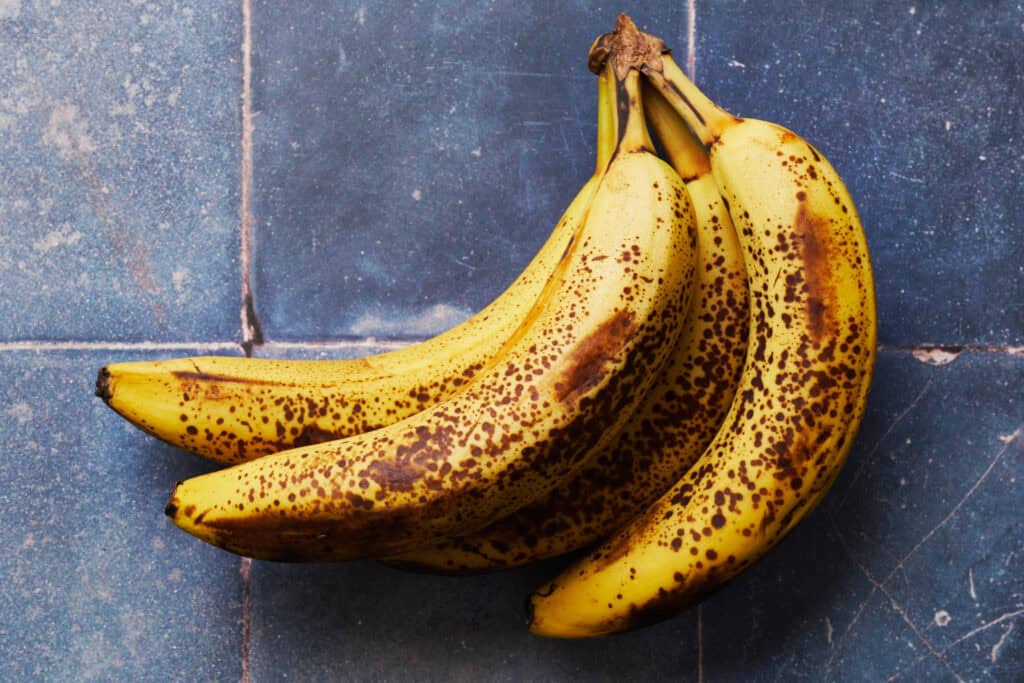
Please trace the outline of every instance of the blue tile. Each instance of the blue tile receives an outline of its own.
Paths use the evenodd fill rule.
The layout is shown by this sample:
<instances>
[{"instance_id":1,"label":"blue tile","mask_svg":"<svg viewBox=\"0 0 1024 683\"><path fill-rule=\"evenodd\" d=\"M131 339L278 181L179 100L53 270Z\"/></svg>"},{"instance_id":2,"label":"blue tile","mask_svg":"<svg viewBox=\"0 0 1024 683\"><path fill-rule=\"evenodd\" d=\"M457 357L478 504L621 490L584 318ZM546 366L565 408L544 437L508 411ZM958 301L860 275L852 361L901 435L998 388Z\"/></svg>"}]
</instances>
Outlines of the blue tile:
<instances>
[{"instance_id":1,"label":"blue tile","mask_svg":"<svg viewBox=\"0 0 1024 683\"><path fill-rule=\"evenodd\" d=\"M358 342L322 344L301 344L273 343L253 346L252 356L259 358L305 360L341 360L367 357L387 352L400 347L405 343L391 344L381 344L371 340Z\"/></svg>"},{"instance_id":2,"label":"blue tile","mask_svg":"<svg viewBox=\"0 0 1024 683\"><path fill-rule=\"evenodd\" d=\"M1024 158L1018 153L1024 130L1020 93L1024 83L1024 50L1020 29L1024 14L1018 2L869 3L852 8L847 2L829 2L698 3L697 79L709 95L736 114L777 121L805 136L826 154L846 180L866 227L876 273L882 343L1019 344L1024 340L1024 227L1018 205L1024 186Z\"/></svg>"},{"instance_id":3,"label":"blue tile","mask_svg":"<svg viewBox=\"0 0 1024 683\"><path fill-rule=\"evenodd\" d=\"M147 353L60 351L45 352L17 351L0 353L0 370L5 378L0 398L0 514L6 521L0 529L0 584L0 655L6 680L239 680L242 660L242 583L239 559L205 545L173 528L162 511L174 482L210 469L196 457L161 444L128 424L92 395L97 369L107 362L147 358Z\"/></svg>"},{"instance_id":4,"label":"blue tile","mask_svg":"<svg viewBox=\"0 0 1024 683\"><path fill-rule=\"evenodd\" d=\"M536 639L527 634L521 607L525 594L564 567L565 558L491 576L455 579L404 574L371 562L316 567L252 563L252 673L257 680L284 671L356 680L642 680L696 676L699 667L707 680L883 680L895 673L907 680L978 679L1019 667L1019 643L1010 631L994 663L990 653L1009 626L1024 624L1019 598L1024 592L1024 529L1019 521L1019 483L1024 476L1024 435L1004 444L1024 423L1024 398L1014 389L1024 385L1024 357L1001 353L964 353L944 366L925 363L905 352L881 353L868 413L847 465L825 503L768 556L695 609L655 626L602 641L575 643ZM944 610L953 620L938 627ZM978 599L970 598L969 576Z\"/></svg>"},{"instance_id":5,"label":"blue tile","mask_svg":"<svg viewBox=\"0 0 1024 683\"><path fill-rule=\"evenodd\" d=\"M585 3L557 6L536 1L512 4L459 2L421 3L410 6L349 2L335 4L254 2L254 271L255 305L265 334L276 341L355 337L416 338L442 330L483 307L509 284L535 253L592 169L596 128L596 79L586 68L586 54L594 37L613 28L616 9ZM642 19L681 39L685 37L685 4L640 3Z\"/></svg>"},{"instance_id":6,"label":"blue tile","mask_svg":"<svg viewBox=\"0 0 1024 683\"><path fill-rule=\"evenodd\" d=\"M239 338L240 276L239 268L240 66L241 15L237 3L5 3L0 23L0 113L0 291L0 340L205 340Z\"/></svg>"}]
</instances>

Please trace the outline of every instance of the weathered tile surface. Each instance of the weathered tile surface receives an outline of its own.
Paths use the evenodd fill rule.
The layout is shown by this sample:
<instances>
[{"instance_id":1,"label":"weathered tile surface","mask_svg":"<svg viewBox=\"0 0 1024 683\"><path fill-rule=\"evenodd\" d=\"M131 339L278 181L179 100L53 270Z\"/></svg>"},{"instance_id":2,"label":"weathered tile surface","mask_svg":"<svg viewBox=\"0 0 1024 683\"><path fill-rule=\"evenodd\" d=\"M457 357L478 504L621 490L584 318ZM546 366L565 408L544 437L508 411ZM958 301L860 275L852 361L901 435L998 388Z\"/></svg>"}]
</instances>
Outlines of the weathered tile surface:
<instances>
[{"instance_id":1,"label":"weathered tile surface","mask_svg":"<svg viewBox=\"0 0 1024 683\"><path fill-rule=\"evenodd\" d=\"M646 680L703 673L706 680L884 680L893 674L911 681L924 677L1009 680L1021 666L1019 625L1024 619L1024 537L1019 516L1024 462L1024 356L966 353L943 367L922 363L906 352L882 353L868 413L848 464L824 505L763 561L708 600L699 608L663 624L608 640L572 643L536 639L526 632L522 605L525 594L564 565L563 560L491 576L455 579L405 574L368 561L318 568L253 562L252 671L255 680L269 680L285 670L306 678L321 675L348 680Z\"/></svg>"},{"instance_id":2,"label":"weathered tile surface","mask_svg":"<svg viewBox=\"0 0 1024 683\"><path fill-rule=\"evenodd\" d=\"M241 70L239 65L240 11L235 3L132 2L128 3L4 1L0 8L0 178L0 340L201 340L238 338L240 277L238 265Z\"/></svg>"},{"instance_id":3,"label":"weathered tile surface","mask_svg":"<svg viewBox=\"0 0 1024 683\"><path fill-rule=\"evenodd\" d=\"M597 79L586 69L586 54L593 38L613 27L616 9L589 3L558 6L536 1L516 4L447 2L404 5L362 2L291 4L254 2L254 279L255 302L265 335L272 339L322 339L342 336L417 337L439 331L483 307L512 281L550 232L571 198L593 171ZM645 22L685 38L685 4L646 2L637 7Z\"/></svg>"},{"instance_id":4,"label":"weathered tile surface","mask_svg":"<svg viewBox=\"0 0 1024 683\"><path fill-rule=\"evenodd\" d=\"M161 444L128 424L92 395L96 373L104 363L145 357L136 353L48 352L0 352L0 371L5 379L0 398L0 515L5 521L0 528L0 585L0 658L4 681L46 680L239 680L241 668L241 561L198 542L172 527L162 511L174 482L209 469L198 458Z\"/></svg>"},{"instance_id":5,"label":"weathered tile surface","mask_svg":"<svg viewBox=\"0 0 1024 683\"><path fill-rule=\"evenodd\" d=\"M1021 30L1024 10L1017 2L958 3L950 2L850 4L833 0L825 2L698 2L697 80L709 95L737 114L776 121L804 135L830 159L845 179L865 224L875 268L880 317L880 341L885 344L1022 344L1024 337L1024 223L1019 206L1024 184L1024 110L1024 41Z\"/></svg>"}]
</instances>

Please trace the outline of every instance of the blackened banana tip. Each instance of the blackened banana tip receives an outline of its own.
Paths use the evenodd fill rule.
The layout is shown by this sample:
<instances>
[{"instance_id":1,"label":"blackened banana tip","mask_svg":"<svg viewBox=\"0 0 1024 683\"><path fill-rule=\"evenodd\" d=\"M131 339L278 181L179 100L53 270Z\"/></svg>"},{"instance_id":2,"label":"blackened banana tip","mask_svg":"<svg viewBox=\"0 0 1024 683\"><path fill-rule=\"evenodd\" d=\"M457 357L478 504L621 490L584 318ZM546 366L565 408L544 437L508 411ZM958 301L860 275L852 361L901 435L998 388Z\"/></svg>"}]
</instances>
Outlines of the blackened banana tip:
<instances>
[{"instance_id":1,"label":"blackened banana tip","mask_svg":"<svg viewBox=\"0 0 1024 683\"><path fill-rule=\"evenodd\" d=\"M165 507L164 511L165 515L172 519L176 517L178 510L178 506L176 500L176 496L177 488L184 482L178 481L175 485L174 489L172 490L170 499Z\"/></svg>"},{"instance_id":2,"label":"blackened banana tip","mask_svg":"<svg viewBox=\"0 0 1024 683\"><path fill-rule=\"evenodd\" d=\"M110 385L110 377L111 375L106 365L99 370L96 380L95 389L95 395L102 399L104 402L109 403L113 396Z\"/></svg>"}]
</instances>

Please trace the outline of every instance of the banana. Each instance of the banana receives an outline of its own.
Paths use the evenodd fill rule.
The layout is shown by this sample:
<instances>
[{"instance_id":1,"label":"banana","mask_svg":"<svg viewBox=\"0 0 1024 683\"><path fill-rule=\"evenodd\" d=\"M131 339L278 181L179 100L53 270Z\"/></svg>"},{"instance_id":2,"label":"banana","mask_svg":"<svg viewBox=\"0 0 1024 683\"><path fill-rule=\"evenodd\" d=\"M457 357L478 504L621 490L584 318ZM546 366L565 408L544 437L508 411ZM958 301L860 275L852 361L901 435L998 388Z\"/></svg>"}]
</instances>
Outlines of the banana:
<instances>
[{"instance_id":1,"label":"banana","mask_svg":"<svg viewBox=\"0 0 1024 683\"><path fill-rule=\"evenodd\" d=\"M712 177L707 153L669 104L650 87L644 87L643 100L645 115L677 173L683 178L692 201L697 225L697 293L680 337L659 378L613 444L588 461L581 471L543 498L474 534L450 539L388 559L388 565L413 571L459 575L514 567L579 549L609 534L646 509L690 468L711 440L730 406L742 370L748 331L748 294L743 256L731 220Z\"/></svg>"},{"instance_id":2,"label":"banana","mask_svg":"<svg viewBox=\"0 0 1024 683\"><path fill-rule=\"evenodd\" d=\"M710 149L712 173L728 205L744 251L751 293L750 340L739 389L721 429L692 469L640 517L535 593L529 598L530 628L537 635L571 638L597 636L642 626L668 617L689 606L763 556L816 506L841 470L863 415L876 354L876 317L873 281L867 244L854 204L837 172L817 149L794 133L773 123L736 117L719 108L693 85L668 55L647 59L641 70ZM661 40L642 34L635 39L660 44Z\"/></svg>"},{"instance_id":3,"label":"banana","mask_svg":"<svg viewBox=\"0 0 1024 683\"><path fill-rule=\"evenodd\" d=\"M495 356L532 307L585 214L615 145L612 83L602 77L598 89L597 166L593 177L582 187L543 246L521 274L498 298L465 322L429 340L375 356L340 361L301 361L208 356L156 361L125 362L108 365L99 371L96 393L119 414L148 433L171 444L227 465L247 461L270 453L370 431L398 421L427 408L458 392Z\"/></svg>"},{"instance_id":4,"label":"banana","mask_svg":"<svg viewBox=\"0 0 1024 683\"><path fill-rule=\"evenodd\" d=\"M690 201L676 172L653 153L643 118L637 70L616 78L615 89L623 113L619 118L620 140L585 217L534 308L499 353L461 392L412 416L369 433L281 452L179 483L166 509L176 526L212 544L254 558L299 561L331 561L392 555L450 536L472 532L547 493L616 434L654 380L681 329L694 281L696 232Z\"/></svg>"}]
</instances>

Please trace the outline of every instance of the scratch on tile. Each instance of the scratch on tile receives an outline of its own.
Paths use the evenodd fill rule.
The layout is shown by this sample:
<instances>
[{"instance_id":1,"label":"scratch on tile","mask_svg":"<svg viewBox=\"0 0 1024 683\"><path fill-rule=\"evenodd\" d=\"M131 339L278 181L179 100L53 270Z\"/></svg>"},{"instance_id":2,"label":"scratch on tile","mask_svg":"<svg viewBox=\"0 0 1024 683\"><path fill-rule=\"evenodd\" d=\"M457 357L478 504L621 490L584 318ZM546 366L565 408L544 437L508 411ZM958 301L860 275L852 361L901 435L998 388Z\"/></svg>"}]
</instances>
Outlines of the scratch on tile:
<instances>
[{"instance_id":1,"label":"scratch on tile","mask_svg":"<svg viewBox=\"0 0 1024 683\"><path fill-rule=\"evenodd\" d=\"M974 580L973 573L973 568L969 568L968 573L968 577L969 593L972 599L977 602L978 598L976 593Z\"/></svg>"},{"instance_id":2,"label":"scratch on tile","mask_svg":"<svg viewBox=\"0 0 1024 683\"><path fill-rule=\"evenodd\" d=\"M962 643L972 639L976 636L993 628L1004 622L1014 620L1024 615L1024 608L1016 611L1004 614L971 630L945 645L942 649L943 653ZM990 662L995 662L1010 633L1015 626L1011 622L990 651ZM910 670L928 656L927 654L918 657L907 665L891 674L887 680L892 681L900 677L904 673Z\"/></svg>"},{"instance_id":3,"label":"scratch on tile","mask_svg":"<svg viewBox=\"0 0 1024 683\"><path fill-rule=\"evenodd\" d=\"M993 664L997 661L999 654L1006 642L1011 632L1013 631L1014 625L1011 623L1003 632L998 641L993 646L990 652L990 660Z\"/></svg>"},{"instance_id":4,"label":"scratch on tile","mask_svg":"<svg viewBox=\"0 0 1024 683\"><path fill-rule=\"evenodd\" d=\"M858 480L882 445L895 428L919 403L929 390L934 380L930 376L921 389L908 405L894 420L878 440L867 455L859 458L859 465L850 481L842 498L837 502L836 510L842 510L851 495Z\"/></svg>"},{"instance_id":5,"label":"scratch on tile","mask_svg":"<svg viewBox=\"0 0 1024 683\"><path fill-rule=\"evenodd\" d=\"M960 509L974 494L977 490L987 479L996 466L1003 458L1012 444L1024 431L1024 424L1005 440L1000 439L1004 444L1003 448L993 457L984 471L943 519L918 541L899 561L882 583L887 584L892 576L902 569L907 561L936 533L948 523Z\"/></svg>"}]
</instances>

